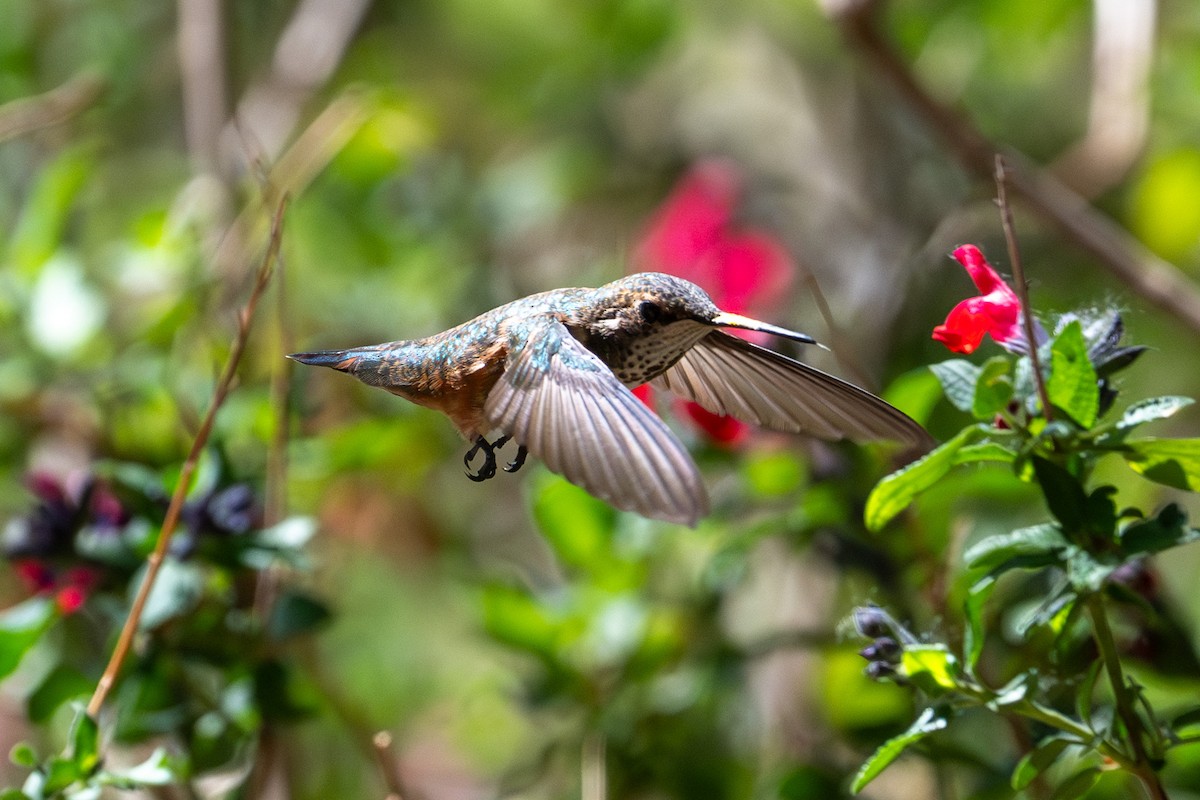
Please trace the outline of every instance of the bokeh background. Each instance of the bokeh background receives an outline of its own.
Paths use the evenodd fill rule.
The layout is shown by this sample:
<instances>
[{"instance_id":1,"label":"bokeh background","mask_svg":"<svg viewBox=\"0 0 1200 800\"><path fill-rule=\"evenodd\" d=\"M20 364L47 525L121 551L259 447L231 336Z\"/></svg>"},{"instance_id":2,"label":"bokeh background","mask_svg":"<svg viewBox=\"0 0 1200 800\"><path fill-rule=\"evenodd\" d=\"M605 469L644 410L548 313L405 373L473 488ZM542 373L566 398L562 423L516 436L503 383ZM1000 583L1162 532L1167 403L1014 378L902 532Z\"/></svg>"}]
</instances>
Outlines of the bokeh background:
<instances>
[{"instance_id":1,"label":"bokeh background","mask_svg":"<svg viewBox=\"0 0 1200 800\"><path fill-rule=\"evenodd\" d=\"M326 370L293 371L281 354L429 335L524 294L570 285L595 286L638 268L689 269L717 296L832 345L812 361L892 398L943 438L965 422L947 403L932 404L925 364L947 357L929 332L973 287L946 253L969 240L1009 271L987 166L970 149L1003 147L1038 186L1013 206L1034 304L1044 315L1081 307L1120 307L1132 340L1153 348L1124 378L1125 397L1199 393L1200 293L1200 5L1146 0L918 0L876 4L793 1L539 0L182 0L178 3L6 0L0 35L0 520L26 511L30 472L69 476L102 459L166 467L181 461L232 337L274 197L289 192L279 271L214 436L233 473L318 523L309 569L292 577L328 599L334 619L298 653L310 713L264 733L260 755L243 753L225 774L252 772L253 797L383 797L389 782L408 798L822 798L839 796L866 753L913 718L911 693L866 680L842 620L867 599L898 607L915 628L947 635L945 610L961 600L960 551L975 536L1046 514L1002 469L956 474L885 536L864 533L859 515L867 491L903 454L718 429L658 402L702 462L715 512L694 531L616 514L535 465L477 486L461 476L464 446L446 420ZM982 717L974 732L894 765L867 792L877 798L1004 797L1021 737ZM1193 546L1160 566L1164 595L1198 641L1200 554ZM0 688L0 740L61 741L64 714L34 728L25 719L29 668ZM1165 503L1169 492L1111 465L1124 505ZM714 244L689 253L654 244L665 226L692 226ZM1149 667L1138 678L1164 691L1196 692L1197 674L1161 678ZM266 485L273 445L287 451L285 491ZM16 575L0 574L0 606L28 593ZM1157 431L1197 436L1194 410ZM1176 783L1200 787L1200 765L1181 762ZM1101 781L1094 797L1125 797L1126 783Z\"/></svg>"}]
</instances>

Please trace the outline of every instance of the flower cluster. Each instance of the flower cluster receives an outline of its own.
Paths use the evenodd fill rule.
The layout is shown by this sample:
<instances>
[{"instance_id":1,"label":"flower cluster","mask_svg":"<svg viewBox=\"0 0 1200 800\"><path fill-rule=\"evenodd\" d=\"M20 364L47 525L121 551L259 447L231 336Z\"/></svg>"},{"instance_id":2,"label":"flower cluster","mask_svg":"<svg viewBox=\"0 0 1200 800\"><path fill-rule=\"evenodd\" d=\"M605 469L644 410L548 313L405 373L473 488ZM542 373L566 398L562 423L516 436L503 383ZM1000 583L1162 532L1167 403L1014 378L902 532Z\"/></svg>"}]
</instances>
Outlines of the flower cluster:
<instances>
[{"instance_id":1,"label":"flower cluster","mask_svg":"<svg viewBox=\"0 0 1200 800\"><path fill-rule=\"evenodd\" d=\"M28 515L10 520L5 528L0 548L20 579L32 594L53 596L60 611L68 615L79 610L93 591L105 582L108 570L105 564L79 554L77 546L82 535L110 539L117 536L130 518L117 498L106 485L89 476L72 488L45 474L33 472L26 482L38 502Z\"/></svg>"},{"instance_id":2,"label":"flower cluster","mask_svg":"<svg viewBox=\"0 0 1200 800\"><path fill-rule=\"evenodd\" d=\"M133 509L155 516L165 513L167 494L144 486L142 492L89 475L62 480L43 473L31 473L26 483L37 501L28 513L7 521L0 544L0 553L32 595L52 596L60 612L70 615L80 610L95 592L111 587L123 593L122 585L140 566L145 531L153 522ZM242 536L262 527L261 507L251 486L238 483L201 492L182 509L180 529L172 543L171 555L186 560L203 548L207 557L220 563L234 563L237 547L224 542L227 538Z\"/></svg>"},{"instance_id":3,"label":"flower cluster","mask_svg":"<svg viewBox=\"0 0 1200 800\"><path fill-rule=\"evenodd\" d=\"M735 217L743 192L743 177L735 165L719 158L701 161L686 174L652 219L635 249L633 263L638 270L665 272L683 277L704 288L723 311L769 318L794 279L795 269L785 249L770 232L737 224ZM713 414L694 402L680 400L676 407L680 414L716 445L731 447L741 443L749 434L748 426L730 417ZM635 393L647 404L653 405L651 389L643 385ZM761 334L745 333L751 340L761 339Z\"/></svg>"}]
</instances>

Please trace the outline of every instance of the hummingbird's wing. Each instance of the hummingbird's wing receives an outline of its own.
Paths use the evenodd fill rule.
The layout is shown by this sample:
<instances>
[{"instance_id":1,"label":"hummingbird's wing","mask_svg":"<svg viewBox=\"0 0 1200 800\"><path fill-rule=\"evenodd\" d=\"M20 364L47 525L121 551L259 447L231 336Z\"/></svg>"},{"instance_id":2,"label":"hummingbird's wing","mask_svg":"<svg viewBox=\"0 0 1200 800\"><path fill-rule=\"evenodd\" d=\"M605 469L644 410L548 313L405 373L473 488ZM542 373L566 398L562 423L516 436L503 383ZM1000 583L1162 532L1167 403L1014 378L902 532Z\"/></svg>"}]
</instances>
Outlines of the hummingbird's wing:
<instances>
[{"instance_id":1,"label":"hummingbird's wing","mask_svg":"<svg viewBox=\"0 0 1200 800\"><path fill-rule=\"evenodd\" d=\"M708 500L697 467L682 443L649 408L636 398L598 357L584 347L561 323L548 319L524 323L521 333L529 332L529 337L512 337L505 371L488 396L483 413L490 424L511 436L555 472L614 506L650 517L693 526L708 510Z\"/></svg>"},{"instance_id":2,"label":"hummingbird's wing","mask_svg":"<svg viewBox=\"0 0 1200 800\"><path fill-rule=\"evenodd\" d=\"M713 413L724 414L773 430L806 434L829 440L848 438L859 441L890 440L927 447L933 441L919 424L875 395L805 364L723 332L714 330L687 351L682 358L651 383L695 402Z\"/></svg>"}]
</instances>

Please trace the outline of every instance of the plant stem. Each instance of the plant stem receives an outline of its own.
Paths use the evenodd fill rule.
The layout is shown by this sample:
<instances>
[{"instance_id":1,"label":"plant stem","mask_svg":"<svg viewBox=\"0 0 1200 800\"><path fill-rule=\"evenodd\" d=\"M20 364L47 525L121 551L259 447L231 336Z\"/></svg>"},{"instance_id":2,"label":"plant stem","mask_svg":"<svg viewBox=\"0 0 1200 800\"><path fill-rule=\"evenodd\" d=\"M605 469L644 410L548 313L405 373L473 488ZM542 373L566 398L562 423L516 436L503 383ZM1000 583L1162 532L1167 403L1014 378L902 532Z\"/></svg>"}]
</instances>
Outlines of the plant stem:
<instances>
[{"instance_id":1,"label":"plant stem","mask_svg":"<svg viewBox=\"0 0 1200 800\"><path fill-rule=\"evenodd\" d=\"M1117 712L1125 726L1134 758L1132 770L1143 782L1150 796L1155 800L1167 800L1168 796L1147 753L1143 737L1144 725L1134 706L1134 700L1126 683L1102 596L1098 594L1091 594L1086 599L1086 606L1093 623L1093 637L1101 654L1113 691Z\"/></svg>"},{"instance_id":2,"label":"plant stem","mask_svg":"<svg viewBox=\"0 0 1200 800\"><path fill-rule=\"evenodd\" d=\"M997 188L997 198L1016 291L1021 305L1023 330L1027 341L1035 386L1041 403L1044 417L1047 423L1053 421L1053 414L1040 361L1039 346L1036 336L1031 304L1015 234L1015 227L1010 206L1007 199L1006 181L1007 169L1003 156L996 153L995 160L995 180Z\"/></svg>"},{"instance_id":3,"label":"plant stem","mask_svg":"<svg viewBox=\"0 0 1200 800\"><path fill-rule=\"evenodd\" d=\"M287 202L286 196L279 202L272 219L270 239L257 273L254 288L238 319L238 329L223 371L215 387L212 400L183 465L154 550L147 559L147 569L118 638L116 646L87 706L88 716L96 717L113 685L129 652L151 590L165 557L169 543L176 528L193 475L212 430L216 414L230 391L241 356L247 343L256 306L269 281L281 241L283 215Z\"/></svg>"}]
</instances>

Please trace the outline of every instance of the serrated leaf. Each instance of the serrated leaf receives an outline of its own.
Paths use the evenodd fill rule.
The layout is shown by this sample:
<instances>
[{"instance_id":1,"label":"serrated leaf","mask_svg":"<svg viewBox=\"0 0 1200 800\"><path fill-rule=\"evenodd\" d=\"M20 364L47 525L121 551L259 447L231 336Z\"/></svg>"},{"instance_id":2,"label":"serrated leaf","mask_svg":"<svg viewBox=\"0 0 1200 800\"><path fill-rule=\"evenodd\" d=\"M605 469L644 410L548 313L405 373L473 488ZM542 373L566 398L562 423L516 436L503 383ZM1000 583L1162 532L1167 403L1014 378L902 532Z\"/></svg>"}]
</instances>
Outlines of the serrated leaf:
<instances>
[{"instance_id":1,"label":"serrated leaf","mask_svg":"<svg viewBox=\"0 0 1200 800\"><path fill-rule=\"evenodd\" d=\"M1149 479L1162 484L1191 491L1200 491L1200 439L1171 439L1143 438L1126 442L1128 449L1122 453L1131 469Z\"/></svg>"},{"instance_id":2,"label":"serrated leaf","mask_svg":"<svg viewBox=\"0 0 1200 800\"><path fill-rule=\"evenodd\" d=\"M938 379L948 400L958 409L970 413L974 405L975 387L982 369L971 362L963 359L951 359L940 363L930 365L930 369Z\"/></svg>"},{"instance_id":3,"label":"serrated leaf","mask_svg":"<svg viewBox=\"0 0 1200 800\"><path fill-rule=\"evenodd\" d=\"M992 570L1010 561L1018 561L1020 566L1031 567L1050 565L1059 562L1059 556L1070 544L1055 524L1045 523L985 538L968 549L964 555L964 559L970 568Z\"/></svg>"},{"instance_id":4,"label":"serrated leaf","mask_svg":"<svg viewBox=\"0 0 1200 800\"><path fill-rule=\"evenodd\" d=\"M925 709L908 730L884 743L875 752L862 766L856 774L851 785L851 791L858 794L889 765L899 757L906 748L931 734L947 727L949 721L931 707Z\"/></svg>"},{"instance_id":5,"label":"serrated leaf","mask_svg":"<svg viewBox=\"0 0 1200 800\"><path fill-rule=\"evenodd\" d=\"M1051 346L1050 374L1046 382L1047 395L1051 404L1066 414L1083 428L1089 428L1096 422L1099 406L1099 396L1096 373L1090 362L1080 323L1076 320L1067 325L1055 338Z\"/></svg>"},{"instance_id":6,"label":"serrated leaf","mask_svg":"<svg viewBox=\"0 0 1200 800\"><path fill-rule=\"evenodd\" d=\"M1037 747L1025 754L1015 767L1010 779L1011 787L1018 791L1024 789L1039 775L1055 762L1065 749L1079 742L1061 735L1055 735L1040 742Z\"/></svg>"},{"instance_id":7,"label":"serrated leaf","mask_svg":"<svg viewBox=\"0 0 1200 800\"><path fill-rule=\"evenodd\" d=\"M978 427L970 427L918 460L887 476L876 485L867 499L864 515L867 527L873 531L878 531L912 502L916 496L936 484L955 464L955 453L981 431Z\"/></svg>"},{"instance_id":8,"label":"serrated leaf","mask_svg":"<svg viewBox=\"0 0 1200 800\"><path fill-rule=\"evenodd\" d=\"M1178 411L1191 405L1195 402L1192 398L1181 396L1163 396L1144 400L1133 404L1126 409L1121 419L1117 424L1118 430L1129 430L1144 423L1170 417Z\"/></svg>"},{"instance_id":9,"label":"serrated leaf","mask_svg":"<svg viewBox=\"0 0 1200 800\"><path fill-rule=\"evenodd\" d=\"M984 442L976 444L969 444L960 448L954 455L954 466L973 463L990 462L1012 463L1016 459L1016 454L1002 444L995 442Z\"/></svg>"},{"instance_id":10,"label":"serrated leaf","mask_svg":"<svg viewBox=\"0 0 1200 800\"><path fill-rule=\"evenodd\" d=\"M1011 363L1005 356L997 356L988 360L980 370L975 384L971 412L975 418L984 421L991 421L1000 412L1006 408L1013 394L1013 385L1010 377Z\"/></svg>"}]
</instances>

